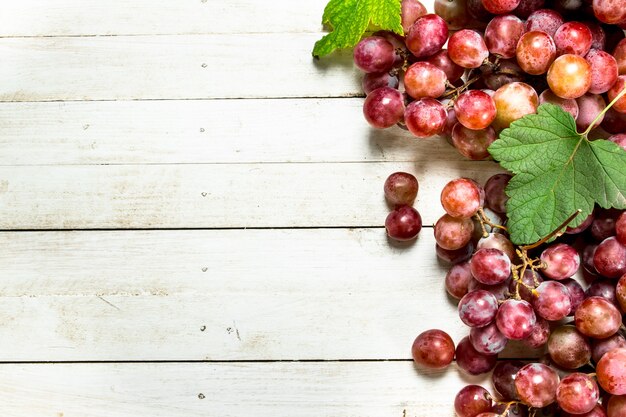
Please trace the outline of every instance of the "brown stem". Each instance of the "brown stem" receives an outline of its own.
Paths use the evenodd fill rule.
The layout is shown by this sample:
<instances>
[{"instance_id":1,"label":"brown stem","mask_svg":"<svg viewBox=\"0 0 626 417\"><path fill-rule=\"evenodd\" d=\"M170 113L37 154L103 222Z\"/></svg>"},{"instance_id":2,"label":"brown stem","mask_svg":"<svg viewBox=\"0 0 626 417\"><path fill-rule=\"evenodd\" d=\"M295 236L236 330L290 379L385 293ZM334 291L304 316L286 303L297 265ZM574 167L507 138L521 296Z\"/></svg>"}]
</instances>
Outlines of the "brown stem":
<instances>
[{"instance_id":1,"label":"brown stem","mask_svg":"<svg viewBox=\"0 0 626 417\"><path fill-rule=\"evenodd\" d=\"M441 98L446 98L457 95L458 94L466 89L472 84L481 78L479 77L481 76L477 76L473 78L464 83L461 87L457 87L447 92L443 95L442 94Z\"/></svg>"},{"instance_id":2,"label":"brown stem","mask_svg":"<svg viewBox=\"0 0 626 417\"><path fill-rule=\"evenodd\" d=\"M561 231L583 211L579 209L570 216L559 226L553 231L549 234L537 242L531 245L526 245L521 247L522 251L527 251L535 248L541 245L551 239L551 238L560 236L563 232Z\"/></svg>"}]
</instances>

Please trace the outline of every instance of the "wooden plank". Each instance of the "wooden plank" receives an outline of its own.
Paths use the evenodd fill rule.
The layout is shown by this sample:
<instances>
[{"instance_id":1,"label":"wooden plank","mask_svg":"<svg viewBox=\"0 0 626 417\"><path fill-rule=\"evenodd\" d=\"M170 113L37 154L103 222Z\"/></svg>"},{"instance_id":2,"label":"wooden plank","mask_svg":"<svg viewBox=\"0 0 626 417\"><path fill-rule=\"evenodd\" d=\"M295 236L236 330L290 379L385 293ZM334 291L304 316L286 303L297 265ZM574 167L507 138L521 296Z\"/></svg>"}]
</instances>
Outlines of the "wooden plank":
<instances>
[{"instance_id":1,"label":"wooden plank","mask_svg":"<svg viewBox=\"0 0 626 417\"><path fill-rule=\"evenodd\" d=\"M331 60L315 61L309 53L319 34L314 33L294 34L249 34L158 36L77 37L45 38L0 38L0 79L4 80L0 88L0 101L101 100L139 99L186 99L300 97L341 97L361 95L360 80L362 76L353 65L350 51L339 53Z\"/></svg>"},{"instance_id":2,"label":"wooden plank","mask_svg":"<svg viewBox=\"0 0 626 417\"><path fill-rule=\"evenodd\" d=\"M0 120L0 166L21 165L198 163L313 162L412 161L458 161L462 157L440 137L420 141L398 127L382 130L370 128L362 114L363 98L299 99L132 101L104 102L36 102L0 104L3 116Z\"/></svg>"},{"instance_id":3,"label":"wooden plank","mask_svg":"<svg viewBox=\"0 0 626 417\"><path fill-rule=\"evenodd\" d=\"M399 170L411 172L420 180L421 187L416 207L421 213L425 225L432 224L444 213L438 202L441 190L447 181L460 176L468 176L482 183L491 175L502 170L494 162L457 161L446 164L434 160L415 163L318 163L174 165L146 165L34 166L0 167L0 203L3 208L0 229L163 228L321 227L336 226L382 226L389 211L382 192L383 183L388 175Z\"/></svg>"},{"instance_id":4,"label":"wooden plank","mask_svg":"<svg viewBox=\"0 0 626 417\"><path fill-rule=\"evenodd\" d=\"M443 283L447 267L436 259L432 231L427 228L414 244L402 248L388 243L381 229L149 231L119 232L48 232L0 233L0 276L4 277L0 289L0 340L0 361L239 360L263 360L410 359L410 345L418 333L430 328L446 329L457 343L469 331L458 318L455 302L447 296ZM515 346L503 356L520 356Z\"/></svg>"},{"instance_id":5,"label":"wooden plank","mask_svg":"<svg viewBox=\"0 0 626 417\"><path fill-rule=\"evenodd\" d=\"M0 36L51 36L68 35L171 34L281 32L320 31L322 13L327 0L309 0L305 2L294 3L287 0L275 0L271 2L261 2L257 0L233 0L226 2L211 0L135 0L131 2L120 0L112 0L104 3L96 0L22 0L14 2L0 2Z\"/></svg>"},{"instance_id":6,"label":"wooden plank","mask_svg":"<svg viewBox=\"0 0 626 417\"><path fill-rule=\"evenodd\" d=\"M0 365L0 387L3 393L2 410L11 417L134 417L138 416L167 417L213 416L234 417L246 416L341 417L355 416L370 417L402 417L405 411L407 416L431 417L454 416L453 403L455 394L464 384L481 383L491 390L485 378L460 377L454 368L444 372L429 372L418 374L410 362L338 363L325 363L128 364L62 364Z\"/></svg>"}]
</instances>

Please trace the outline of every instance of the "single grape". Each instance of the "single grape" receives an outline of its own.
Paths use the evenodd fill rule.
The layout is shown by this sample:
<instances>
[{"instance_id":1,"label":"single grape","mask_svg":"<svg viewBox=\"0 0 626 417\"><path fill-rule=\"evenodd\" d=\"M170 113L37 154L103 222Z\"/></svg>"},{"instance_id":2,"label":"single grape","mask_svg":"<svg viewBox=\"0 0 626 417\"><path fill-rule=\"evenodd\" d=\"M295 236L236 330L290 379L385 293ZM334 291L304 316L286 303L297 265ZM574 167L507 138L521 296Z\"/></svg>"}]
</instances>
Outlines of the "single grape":
<instances>
[{"instance_id":1,"label":"single grape","mask_svg":"<svg viewBox=\"0 0 626 417\"><path fill-rule=\"evenodd\" d=\"M550 246L543 251L540 256L541 261L547 266L541 271L544 275L550 278L559 280L571 277L578 271L580 264L580 257L577 251L572 246L562 243L557 243Z\"/></svg>"},{"instance_id":2,"label":"single grape","mask_svg":"<svg viewBox=\"0 0 626 417\"><path fill-rule=\"evenodd\" d=\"M494 71L486 71L482 73L482 80L486 86L494 91L509 83L523 81L524 75L525 74L519 66L514 58L507 60L501 60L498 69Z\"/></svg>"},{"instance_id":3,"label":"single grape","mask_svg":"<svg viewBox=\"0 0 626 417\"><path fill-rule=\"evenodd\" d=\"M570 297L571 307L570 311L567 316L572 316L575 312L579 305L581 304L585 297L585 292L580 284L575 280L571 278L559 281L568 288L567 289Z\"/></svg>"},{"instance_id":4,"label":"single grape","mask_svg":"<svg viewBox=\"0 0 626 417\"><path fill-rule=\"evenodd\" d=\"M395 172L387 178L384 184L384 193L385 197L390 204L395 206L398 205L412 205L414 202L417 195L419 186L416 178L412 174L404 172Z\"/></svg>"},{"instance_id":5,"label":"single grape","mask_svg":"<svg viewBox=\"0 0 626 417\"><path fill-rule=\"evenodd\" d=\"M591 84L588 91L593 94L602 94L608 91L615 82L619 74L617 60L611 55L603 50L591 49L585 57L591 68Z\"/></svg>"},{"instance_id":6,"label":"single grape","mask_svg":"<svg viewBox=\"0 0 626 417\"><path fill-rule=\"evenodd\" d=\"M562 284L556 281L545 281L537 287L532 303L536 313L547 320L554 321L563 319L570 313L571 307L571 302L569 293L566 287Z\"/></svg>"},{"instance_id":7,"label":"single grape","mask_svg":"<svg viewBox=\"0 0 626 417\"><path fill-rule=\"evenodd\" d=\"M626 75L620 75L615 82L611 88L607 91L609 101L613 101L618 95L621 92L626 88ZM621 96L614 104L612 108L621 113L626 113L626 96Z\"/></svg>"},{"instance_id":8,"label":"single grape","mask_svg":"<svg viewBox=\"0 0 626 417\"><path fill-rule=\"evenodd\" d=\"M609 400L607 406L607 410L608 414L603 415L605 416L612 417L626 417L626 396L622 395L621 396L613 395Z\"/></svg>"},{"instance_id":9,"label":"single grape","mask_svg":"<svg viewBox=\"0 0 626 417\"><path fill-rule=\"evenodd\" d=\"M478 242L476 246L477 249L488 248L492 248L497 249L503 252L512 262L515 258L515 249L512 243L504 234L491 232L487 237L482 237Z\"/></svg>"},{"instance_id":10,"label":"single grape","mask_svg":"<svg viewBox=\"0 0 626 417\"><path fill-rule=\"evenodd\" d=\"M626 39L621 39L618 43L613 51L613 55L618 65L618 70L620 75L626 74Z\"/></svg>"},{"instance_id":11,"label":"single grape","mask_svg":"<svg viewBox=\"0 0 626 417\"><path fill-rule=\"evenodd\" d=\"M366 98L363 107L364 115L367 121L372 127L381 129L391 127L401 120L405 112L405 108L403 96L398 90L388 87L382 87L372 91Z\"/></svg>"},{"instance_id":12,"label":"single grape","mask_svg":"<svg viewBox=\"0 0 626 417\"><path fill-rule=\"evenodd\" d=\"M597 94L590 94L588 93L576 99L579 109L579 114L576 120L576 125L579 131L584 131L596 120L594 127L598 127L603 119L603 115L598 119L596 119L604 109L606 107L606 103L601 95Z\"/></svg>"},{"instance_id":13,"label":"single grape","mask_svg":"<svg viewBox=\"0 0 626 417\"><path fill-rule=\"evenodd\" d=\"M469 90L459 95L454 104L455 113L457 118L460 123L469 129L478 130L487 128L496 117L496 109L494 101L490 95L480 90Z\"/></svg>"},{"instance_id":14,"label":"single grape","mask_svg":"<svg viewBox=\"0 0 626 417\"><path fill-rule=\"evenodd\" d=\"M478 130L469 129L460 123L455 123L450 134L453 146L463 156L472 160L484 160L491 156L487 148L497 139L496 131L490 126L484 129ZM455 111L455 122L457 121Z\"/></svg>"},{"instance_id":15,"label":"single grape","mask_svg":"<svg viewBox=\"0 0 626 417\"><path fill-rule=\"evenodd\" d=\"M508 340L498 329L496 323L491 323L482 327L471 327L469 337L473 347L479 352L488 355L495 355L503 351L507 344Z\"/></svg>"},{"instance_id":16,"label":"single grape","mask_svg":"<svg viewBox=\"0 0 626 417\"><path fill-rule=\"evenodd\" d=\"M569 413L576 414L581 414L589 412L595 407L599 399L599 389L594 379L588 375L579 372L575 372L567 376L561 380L558 386L556 396L557 402L561 409Z\"/></svg>"},{"instance_id":17,"label":"single grape","mask_svg":"<svg viewBox=\"0 0 626 417\"><path fill-rule=\"evenodd\" d=\"M456 250L465 246L470 242L472 235L474 226L472 221L469 219L453 217L447 214L445 214L437 221L434 227L434 236L438 245L447 250Z\"/></svg>"},{"instance_id":18,"label":"single grape","mask_svg":"<svg viewBox=\"0 0 626 417\"><path fill-rule=\"evenodd\" d=\"M498 213L506 213L506 202L508 201L508 197L505 192L505 189L512 177L510 174L503 173L501 174L496 174L490 177L485 184L484 188L485 192L485 206Z\"/></svg>"},{"instance_id":19,"label":"single grape","mask_svg":"<svg viewBox=\"0 0 626 417\"><path fill-rule=\"evenodd\" d=\"M455 351L454 343L449 335L443 331L435 329L431 329L424 332L417 336L412 346L412 354L414 361L418 364L428 368L439 369L447 367L452 361L454 357Z\"/></svg>"},{"instance_id":20,"label":"single grape","mask_svg":"<svg viewBox=\"0 0 626 417\"><path fill-rule=\"evenodd\" d=\"M617 239L616 237L609 237L601 242L595 250L593 258L593 263L598 273L608 278L617 278L626 273L626 245L622 245Z\"/></svg>"},{"instance_id":21,"label":"single grape","mask_svg":"<svg viewBox=\"0 0 626 417\"><path fill-rule=\"evenodd\" d=\"M530 85L520 82L513 82L500 87L496 92L493 98L496 105L497 114L494 120L493 125L496 130L503 129L509 127L512 122L528 114L536 113L538 103L538 97L536 92Z\"/></svg>"},{"instance_id":22,"label":"single grape","mask_svg":"<svg viewBox=\"0 0 626 417\"><path fill-rule=\"evenodd\" d=\"M588 26L580 22L570 21L571 22L566 22L558 28L554 35L554 42L556 46L558 55L567 54L573 54L583 56L585 56L591 47L592 41L592 33Z\"/></svg>"},{"instance_id":23,"label":"single grape","mask_svg":"<svg viewBox=\"0 0 626 417\"><path fill-rule=\"evenodd\" d=\"M508 256L498 249L490 248L483 248L477 250L472 257L470 265L472 274L477 281L487 285L495 285L503 282L511 275L511 262Z\"/></svg>"},{"instance_id":24,"label":"single grape","mask_svg":"<svg viewBox=\"0 0 626 417\"><path fill-rule=\"evenodd\" d=\"M439 51L443 46L448 38L448 27L446 23L442 18L435 14L425 14L417 19L410 28L406 36L406 45L410 52L418 59L427 57L432 55Z\"/></svg>"},{"instance_id":25,"label":"single grape","mask_svg":"<svg viewBox=\"0 0 626 417\"><path fill-rule=\"evenodd\" d=\"M583 301L575 313L575 324L577 329L583 334L589 337L598 338L606 338L611 336L618 331L622 322L621 314L615 306L607 300L601 297L593 296Z\"/></svg>"},{"instance_id":26,"label":"single grape","mask_svg":"<svg viewBox=\"0 0 626 417\"><path fill-rule=\"evenodd\" d=\"M521 0L482 0L483 5L488 12L495 14L503 14L511 12L519 6Z\"/></svg>"},{"instance_id":27,"label":"single grape","mask_svg":"<svg viewBox=\"0 0 626 417\"><path fill-rule=\"evenodd\" d=\"M495 296L490 292L483 290L475 290L467 293L459 302L458 307L459 316L463 323L471 327L479 327L486 326L494 320L498 309L498 302Z\"/></svg>"},{"instance_id":28,"label":"single grape","mask_svg":"<svg viewBox=\"0 0 626 417\"><path fill-rule=\"evenodd\" d=\"M548 9L539 9L530 14L527 19L525 25L526 32L535 31L542 31L546 33L551 37L553 37L560 26L565 22L562 16L556 11Z\"/></svg>"},{"instance_id":29,"label":"single grape","mask_svg":"<svg viewBox=\"0 0 626 417\"><path fill-rule=\"evenodd\" d=\"M597 364L596 371L598 382L603 389L609 393L615 395L626 395L626 348L615 348L604 354Z\"/></svg>"},{"instance_id":30,"label":"single grape","mask_svg":"<svg viewBox=\"0 0 626 417\"><path fill-rule=\"evenodd\" d=\"M620 214L615 223L616 238L622 245L626 245L626 210ZM624 139L626 140L626 135L624 135Z\"/></svg>"},{"instance_id":31,"label":"single grape","mask_svg":"<svg viewBox=\"0 0 626 417\"><path fill-rule=\"evenodd\" d=\"M615 284L613 280L607 279L595 279L587 289L585 293L586 298L594 296L602 297L617 307L618 303L616 295L616 288Z\"/></svg>"},{"instance_id":32,"label":"single grape","mask_svg":"<svg viewBox=\"0 0 626 417\"><path fill-rule=\"evenodd\" d=\"M515 378L517 373L525 364L518 360L508 360L506 361L499 361L494 369L491 377L494 389L504 400L510 401L519 399L515 386Z\"/></svg>"},{"instance_id":33,"label":"single grape","mask_svg":"<svg viewBox=\"0 0 626 417\"><path fill-rule=\"evenodd\" d=\"M458 344L456 350L456 361L459 368L472 375L478 375L490 371L495 365L497 361L497 355L486 355L479 352L473 347L468 337L464 337Z\"/></svg>"},{"instance_id":34,"label":"single grape","mask_svg":"<svg viewBox=\"0 0 626 417\"><path fill-rule=\"evenodd\" d=\"M521 368L517 374L515 380L515 384L520 400L527 405L538 408L545 407L556 401L556 393L559 382L559 377L555 370L546 365L538 363L530 363Z\"/></svg>"},{"instance_id":35,"label":"single grape","mask_svg":"<svg viewBox=\"0 0 626 417\"><path fill-rule=\"evenodd\" d=\"M366 73L363 78L362 83L362 88L366 95L377 89L383 87L387 87L397 89L399 85L399 80L396 75L392 75L388 72L381 73Z\"/></svg>"},{"instance_id":36,"label":"single grape","mask_svg":"<svg viewBox=\"0 0 626 417\"><path fill-rule=\"evenodd\" d=\"M601 25L596 21L585 21L585 23L590 30L592 34L592 40L591 49L601 50L605 50L606 42L606 33Z\"/></svg>"},{"instance_id":37,"label":"single grape","mask_svg":"<svg viewBox=\"0 0 626 417\"><path fill-rule=\"evenodd\" d=\"M464 68L479 68L489 56L489 52L482 37L478 32L468 29L463 29L451 35L448 41L448 54L452 61Z\"/></svg>"},{"instance_id":38,"label":"single grape","mask_svg":"<svg viewBox=\"0 0 626 417\"><path fill-rule=\"evenodd\" d=\"M515 15L501 15L493 18L489 23L486 28L484 37L486 45L490 53L506 59L515 57L516 46L520 38L525 31L523 21Z\"/></svg>"},{"instance_id":39,"label":"single grape","mask_svg":"<svg viewBox=\"0 0 626 417\"><path fill-rule=\"evenodd\" d=\"M547 81L550 88L556 95L562 98L577 98L586 93L591 85L591 67L584 58L577 55L569 54L564 54L555 59L548 70L547 77Z\"/></svg>"},{"instance_id":40,"label":"single grape","mask_svg":"<svg viewBox=\"0 0 626 417\"><path fill-rule=\"evenodd\" d=\"M455 250L448 250L443 248L437 244L435 244L435 249L437 257L443 261L452 264L457 264L466 261L470 259L473 253L474 249L474 245L470 242L465 246L459 249Z\"/></svg>"},{"instance_id":41,"label":"single grape","mask_svg":"<svg viewBox=\"0 0 626 417\"><path fill-rule=\"evenodd\" d=\"M401 22L405 33L409 33L408 32L415 21L420 17L427 14L427 9L420 1L416 0L402 0L401 5Z\"/></svg>"},{"instance_id":42,"label":"single grape","mask_svg":"<svg viewBox=\"0 0 626 417\"><path fill-rule=\"evenodd\" d=\"M614 335L604 339L594 339L591 341L592 357L593 361L597 363L604 355L606 353L616 348L626 348L626 338L619 333L614 334Z\"/></svg>"},{"instance_id":43,"label":"single grape","mask_svg":"<svg viewBox=\"0 0 626 417\"><path fill-rule=\"evenodd\" d=\"M537 75L545 73L556 58L557 53L555 44L551 37L546 33L541 31L531 31L523 34L519 40L516 47L516 58L519 65L523 71L533 75Z\"/></svg>"},{"instance_id":44,"label":"single grape","mask_svg":"<svg viewBox=\"0 0 626 417\"><path fill-rule=\"evenodd\" d=\"M617 24L626 21L626 0L593 0L593 11L597 19L604 23L613 24Z\"/></svg>"},{"instance_id":45,"label":"single grape","mask_svg":"<svg viewBox=\"0 0 626 417\"><path fill-rule=\"evenodd\" d=\"M435 13L444 19L448 25L449 29L454 30L461 29L468 23L469 17L467 10L466 0L434 0L434 9Z\"/></svg>"},{"instance_id":46,"label":"single grape","mask_svg":"<svg viewBox=\"0 0 626 417\"><path fill-rule=\"evenodd\" d=\"M461 299L464 295L468 293L468 288L469 284L473 279L470 268L469 262L463 262L452 266L446 274L445 285L448 294L457 299Z\"/></svg>"},{"instance_id":47,"label":"single grape","mask_svg":"<svg viewBox=\"0 0 626 417\"><path fill-rule=\"evenodd\" d=\"M457 178L447 183L442 190L440 197L440 201L445 211L451 216L461 218L470 218L476 214L481 205L481 189L473 180L466 178Z\"/></svg>"},{"instance_id":48,"label":"single grape","mask_svg":"<svg viewBox=\"0 0 626 417\"><path fill-rule=\"evenodd\" d=\"M370 36L361 40L354 49L353 55L355 64L362 70L368 73L378 73L390 70L393 66L396 60L396 52L392 44L383 37L375 36Z\"/></svg>"},{"instance_id":49,"label":"single grape","mask_svg":"<svg viewBox=\"0 0 626 417\"><path fill-rule=\"evenodd\" d=\"M446 76L444 71L426 61L413 63L406 71L404 77L404 84L406 91L411 97L416 98L428 97L435 98L439 97L445 92L446 86Z\"/></svg>"},{"instance_id":50,"label":"single grape","mask_svg":"<svg viewBox=\"0 0 626 417\"><path fill-rule=\"evenodd\" d=\"M501 333L506 337L513 340L520 340L526 338L532 333L536 320L536 316L530 304L524 300L509 299L502 303L496 316L496 323Z\"/></svg>"},{"instance_id":51,"label":"single grape","mask_svg":"<svg viewBox=\"0 0 626 417\"><path fill-rule=\"evenodd\" d=\"M393 239L400 241L404 241L411 240L417 237L422 227L422 220L418 211L412 207L408 206L400 206L389 213L385 222L385 226L388 236Z\"/></svg>"},{"instance_id":52,"label":"single grape","mask_svg":"<svg viewBox=\"0 0 626 417\"><path fill-rule=\"evenodd\" d=\"M579 110L578 105L575 99L564 99L557 96L549 89L545 89L539 96L539 104L550 103L556 105L560 107L565 111L571 114L575 120L578 116Z\"/></svg>"},{"instance_id":53,"label":"single grape","mask_svg":"<svg viewBox=\"0 0 626 417\"><path fill-rule=\"evenodd\" d=\"M616 219L614 215L615 214L608 210L597 210L597 214L594 219L591 226L590 231L593 238L598 241L602 241L610 237L615 235L615 223Z\"/></svg>"},{"instance_id":54,"label":"single grape","mask_svg":"<svg viewBox=\"0 0 626 417\"><path fill-rule=\"evenodd\" d=\"M550 326L548 321L541 317L537 317L537 321L533 327L530 335L523 339L522 338L522 343L527 346L531 348L536 349L543 347L548 341L551 334Z\"/></svg>"},{"instance_id":55,"label":"single grape","mask_svg":"<svg viewBox=\"0 0 626 417\"><path fill-rule=\"evenodd\" d=\"M439 134L443 131L447 118L446 108L437 100L430 98L422 98L411 103L407 106L404 115L405 122L408 129L413 135L419 138L425 138Z\"/></svg>"},{"instance_id":56,"label":"single grape","mask_svg":"<svg viewBox=\"0 0 626 417\"><path fill-rule=\"evenodd\" d=\"M492 401L491 396L487 390L480 386L476 385L468 385L461 389L457 394L454 401L454 405L455 411L458 417L474 417L479 413L490 411L492 406Z\"/></svg>"},{"instance_id":57,"label":"single grape","mask_svg":"<svg viewBox=\"0 0 626 417\"><path fill-rule=\"evenodd\" d=\"M454 63L450 58L448 54L447 49L443 49L438 52L432 56L427 59L427 62L442 70L445 74L447 79L451 84L457 81L463 76L465 69ZM451 0L454 2L464 0ZM447 0L443 0L441 1L450 2Z\"/></svg>"},{"instance_id":58,"label":"single grape","mask_svg":"<svg viewBox=\"0 0 626 417\"><path fill-rule=\"evenodd\" d=\"M548 352L551 358L557 365L567 369L576 369L588 363L591 357L591 347L586 337L578 331L576 327L569 325L562 325L553 330L548 340Z\"/></svg>"}]
</instances>

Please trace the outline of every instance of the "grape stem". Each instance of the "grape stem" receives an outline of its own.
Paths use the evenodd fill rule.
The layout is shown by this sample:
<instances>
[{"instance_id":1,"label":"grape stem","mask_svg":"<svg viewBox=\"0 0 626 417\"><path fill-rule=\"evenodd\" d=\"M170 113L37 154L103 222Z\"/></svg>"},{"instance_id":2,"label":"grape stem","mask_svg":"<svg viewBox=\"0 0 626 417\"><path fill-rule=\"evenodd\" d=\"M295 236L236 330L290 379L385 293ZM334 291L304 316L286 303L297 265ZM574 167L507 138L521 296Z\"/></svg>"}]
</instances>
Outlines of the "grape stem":
<instances>
[{"instance_id":1,"label":"grape stem","mask_svg":"<svg viewBox=\"0 0 626 417\"><path fill-rule=\"evenodd\" d=\"M620 99L626 94L626 85L615 98L600 112L589 126L581 135L587 138L588 135L593 128L596 127L596 123L600 121L604 116L607 111Z\"/></svg>"},{"instance_id":2,"label":"grape stem","mask_svg":"<svg viewBox=\"0 0 626 417\"><path fill-rule=\"evenodd\" d=\"M459 87L454 88L445 93L442 97L443 98L447 98L453 96L457 96L466 89L472 84L477 81L482 77L478 76L475 76L477 77L472 78L467 81L462 85Z\"/></svg>"},{"instance_id":3,"label":"grape stem","mask_svg":"<svg viewBox=\"0 0 626 417\"><path fill-rule=\"evenodd\" d=\"M554 237L558 237L562 235L564 231L565 227L579 215L583 210L579 209L570 216L559 226L553 231L549 234L537 242L530 245L526 245L521 247L522 251L526 251L531 250L541 245ZM626 92L626 89L623 91Z\"/></svg>"},{"instance_id":4,"label":"grape stem","mask_svg":"<svg viewBox=\"0 0 626 417\"><path fill-rule=\"evenodd\" d=\"M497 402L501 404L506 404L506 407L500 415L501 416L503 417L506 416L511 406L515 404L519 404L521 402L517 401L512 401L505 403L501 402Z\"/></svg>"},{"instance_id":5,"label":"grape stem","mask_svg":"<svg viewBox=\"0 0 626 417\"><path fill-rule=\"evenodd\" d=\"M484 212L483 208L481 207L478 211L476 215L477 220L480 222L483 233L483 237L488 237L488 233L485 226L486 225L490 226L492 229L497 228L507 231L507 227L492 222L489 218Z\"/></svg>"}]
</instances>

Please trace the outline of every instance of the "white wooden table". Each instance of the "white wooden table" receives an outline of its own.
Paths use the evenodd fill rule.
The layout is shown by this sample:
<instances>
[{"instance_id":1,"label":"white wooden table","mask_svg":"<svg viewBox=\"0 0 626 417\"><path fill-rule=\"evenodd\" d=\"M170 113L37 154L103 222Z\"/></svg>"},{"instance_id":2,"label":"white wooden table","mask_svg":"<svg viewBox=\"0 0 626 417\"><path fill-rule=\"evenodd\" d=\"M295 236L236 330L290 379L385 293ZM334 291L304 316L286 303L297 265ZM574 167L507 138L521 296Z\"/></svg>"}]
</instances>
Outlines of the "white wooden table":
<instances>
[{"instance_id":1,"label":"white wooden table","mask_svg":"<svg viewBox=\"0 0 626 417\"><path fill-rule=\"evenodd\" d=\"M444 328L458 341L467 333L442 285L446 267L437 262L431 228L427 226L412 247L389 245L382 226L388 210L381 191L384 179L397 169L415 173L421 186L416 206L429 226L443 213L437 198L444 183L463 174L482 181L500 169L492 162L465 162L443 139L415 140L402 130L372 131L362 117L360 79L347 52L316 62L309 53L321 33L320 19L326 0L106 0L1 0L0 13L0 413L10 417L263 416L317 417L336 416L452 416L453 396L464 383L486 379L462 377L454 366L446 372L417 373L409 356L413 337L427 328Z\"/></svg>"}]
</instances>

